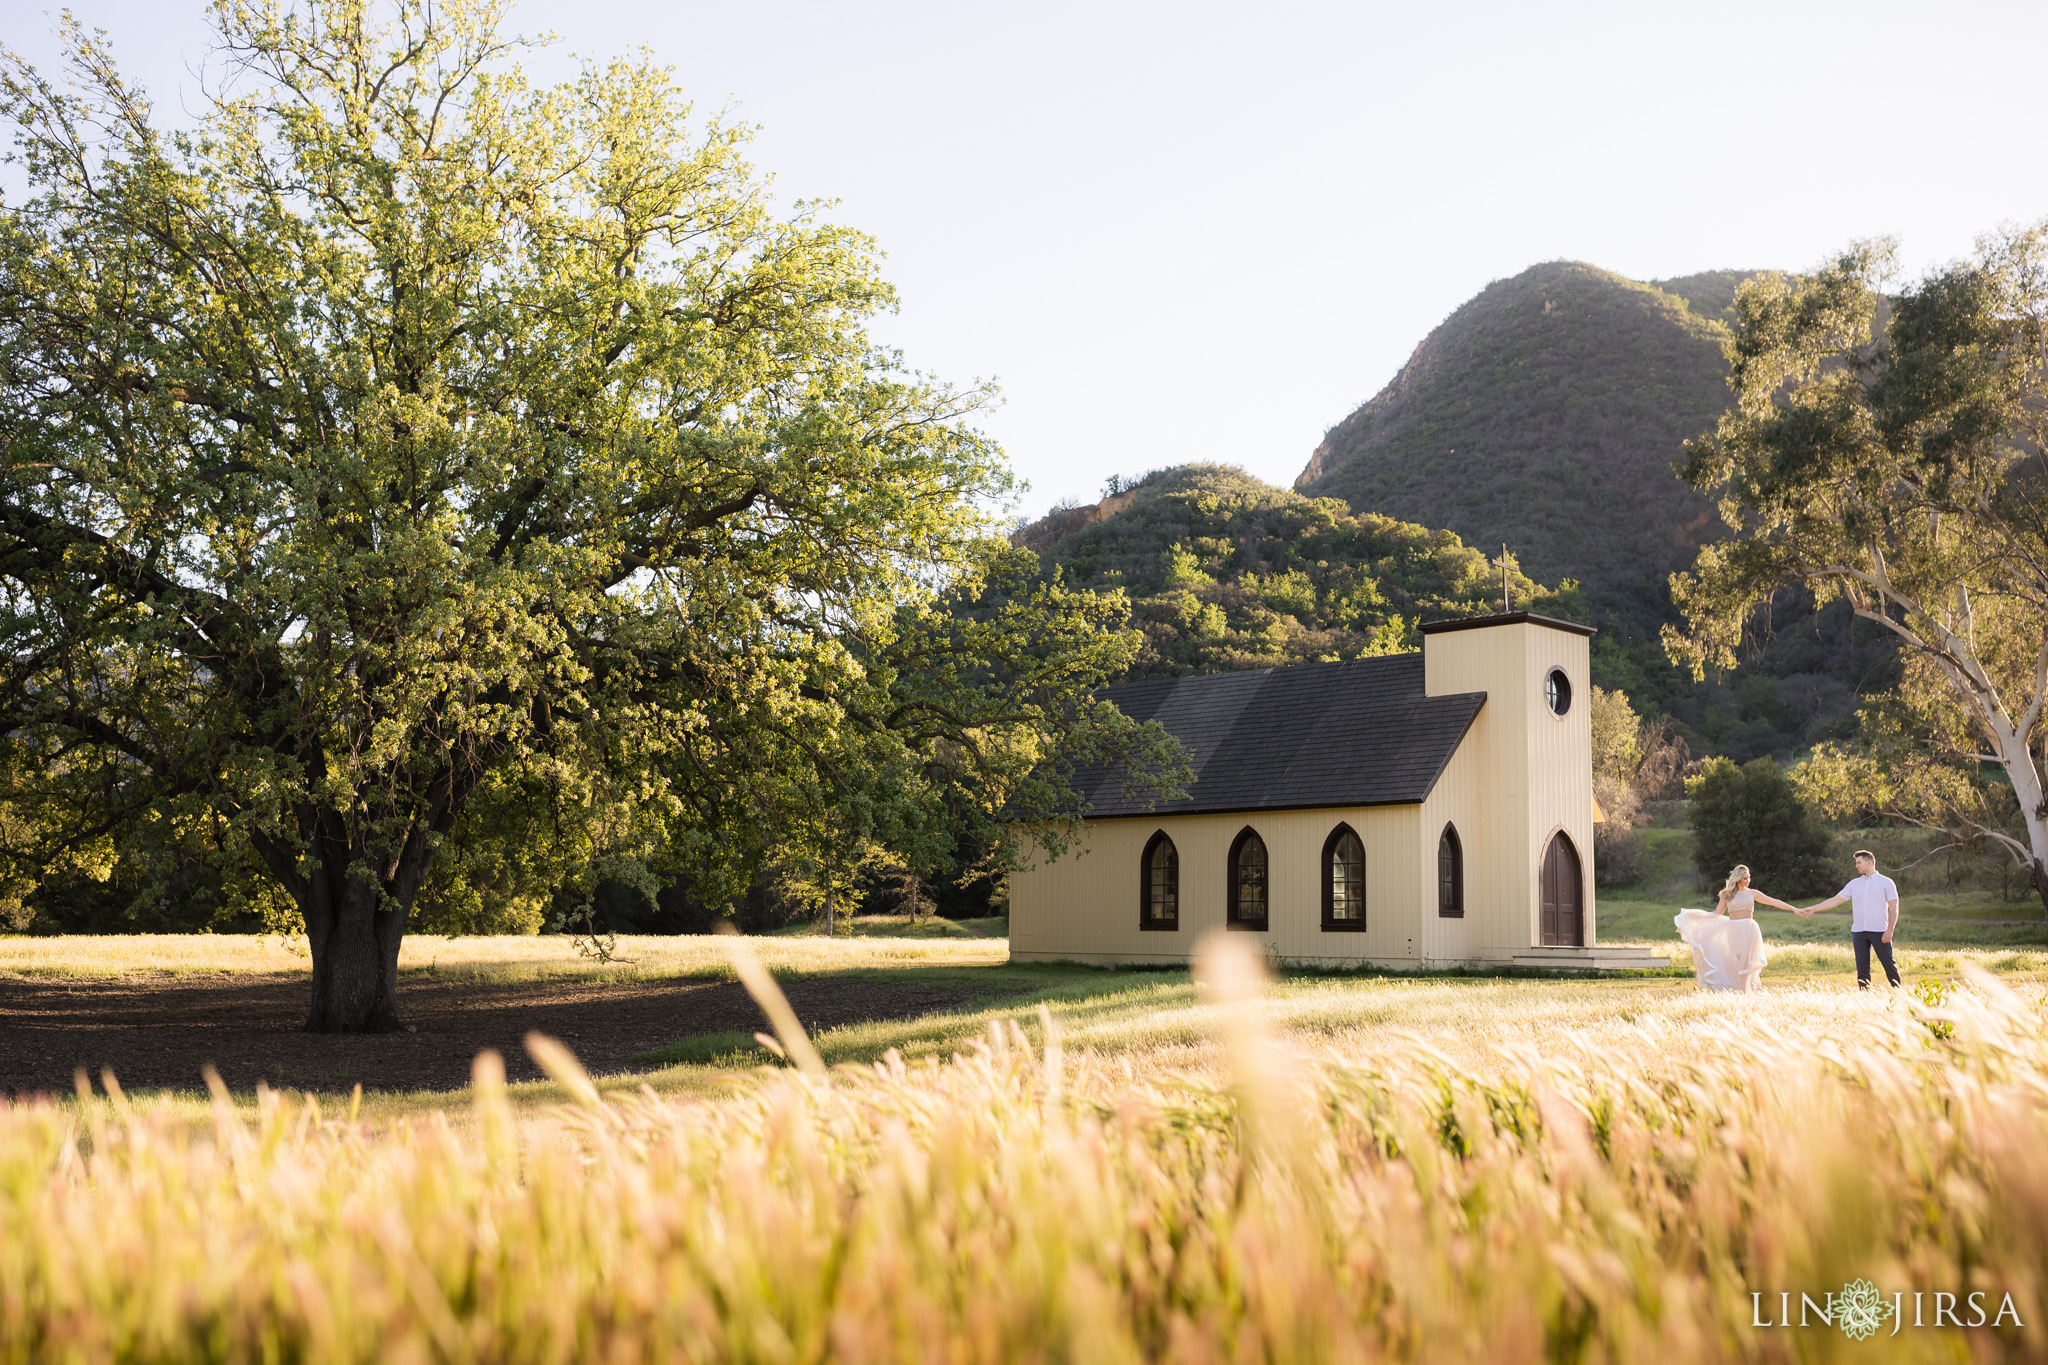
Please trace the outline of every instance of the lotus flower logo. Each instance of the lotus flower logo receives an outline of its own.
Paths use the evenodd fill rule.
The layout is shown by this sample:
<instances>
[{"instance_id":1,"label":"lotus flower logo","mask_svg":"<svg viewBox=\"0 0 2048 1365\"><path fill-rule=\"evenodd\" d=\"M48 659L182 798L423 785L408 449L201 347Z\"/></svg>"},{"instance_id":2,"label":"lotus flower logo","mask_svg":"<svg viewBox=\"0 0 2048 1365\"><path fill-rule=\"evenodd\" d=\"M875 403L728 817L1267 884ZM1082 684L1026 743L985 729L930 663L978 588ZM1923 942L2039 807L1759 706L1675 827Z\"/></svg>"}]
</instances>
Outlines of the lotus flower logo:
<instances>
[{"instance_id":1,"label":"lotus flower logo","mask_svg":"<svg viewBox=\"0 0 2048 1365\"><path fill-rule=\"evenodd\" d=\"M1833 1305L1835 1324L1851 1339L1865 1340L1872 1336L1895 1310L1895 1305L1882 1297L1873 1283L1860 1278L1846 1284Z\"/></svg>"}]
</instances>

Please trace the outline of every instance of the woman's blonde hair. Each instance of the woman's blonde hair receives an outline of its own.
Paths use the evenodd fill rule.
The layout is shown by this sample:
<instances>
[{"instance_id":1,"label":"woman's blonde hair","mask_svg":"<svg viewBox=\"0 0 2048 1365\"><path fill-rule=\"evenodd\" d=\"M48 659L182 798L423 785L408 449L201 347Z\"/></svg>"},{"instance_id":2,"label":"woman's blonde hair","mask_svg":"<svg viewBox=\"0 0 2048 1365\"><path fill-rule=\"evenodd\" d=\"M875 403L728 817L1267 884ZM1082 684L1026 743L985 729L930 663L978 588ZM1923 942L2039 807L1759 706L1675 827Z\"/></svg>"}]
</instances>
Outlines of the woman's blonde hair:
<instances>
[{"instance_id":1,"label":"woman's blonde hair","mask_svg":"<svg viewBox=\"0 0 2048 1365\"><path fill-rule=\"evenodd\" d=\"M1747 865L1737 864L1729 873L1727 879L1719 893L1719 899L1724 901L1733 894L1741 881L1751 876L1751 872Z\"/></svg>"}]
</instances>

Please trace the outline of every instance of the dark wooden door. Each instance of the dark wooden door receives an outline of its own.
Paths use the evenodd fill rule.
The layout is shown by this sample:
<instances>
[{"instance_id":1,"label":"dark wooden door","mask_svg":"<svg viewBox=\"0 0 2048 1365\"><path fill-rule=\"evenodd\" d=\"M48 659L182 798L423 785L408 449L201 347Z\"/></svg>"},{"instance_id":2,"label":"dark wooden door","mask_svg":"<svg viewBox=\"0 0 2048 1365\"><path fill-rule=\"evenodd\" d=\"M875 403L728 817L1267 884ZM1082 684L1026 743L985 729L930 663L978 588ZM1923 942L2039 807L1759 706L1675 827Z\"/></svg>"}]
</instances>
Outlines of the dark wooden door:
<instances>
[{"instance_id":1,"label":"dark wooden door","mask_svg":"<svg viewBox=\"0 0 2048 1365\"><path fill-rule=\"evenodd\" d=\"M1561 831L1553 837L1545 855L1541 871L1541 943L1545 946L1583 946L1583 904L1580 859L1569 838Z\"/></svg>"}]
</instances>

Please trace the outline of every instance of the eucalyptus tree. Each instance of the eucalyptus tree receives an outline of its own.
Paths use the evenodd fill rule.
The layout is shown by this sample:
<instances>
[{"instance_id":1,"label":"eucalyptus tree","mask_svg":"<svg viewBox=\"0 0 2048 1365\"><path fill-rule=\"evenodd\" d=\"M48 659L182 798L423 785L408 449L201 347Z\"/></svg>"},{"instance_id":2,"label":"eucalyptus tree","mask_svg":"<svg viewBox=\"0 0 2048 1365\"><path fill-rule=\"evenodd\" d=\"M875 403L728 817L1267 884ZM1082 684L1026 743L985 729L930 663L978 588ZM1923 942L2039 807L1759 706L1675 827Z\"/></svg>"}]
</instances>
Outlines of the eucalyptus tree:
<instances>
[{"instance_id":1,"label":"eucalyptus tree","mask_svg":"<svg viewBox=\"0 0 2048 1365\"><path fill-rule=\"evenodd\" d=\"M1696 487L1717 496L1732 536L1702 549L1694 569L1671 580L1689 629L1666 629L1667 649L1699 675L1708 665L1731 666L1750 613L1779 585L1805 584L1822 604L1840 598L1899 642L1905 675L1898 693L1867 709L1865 753L1823 752L1819 785L1837 808L1885 809L2000 848L2029 873L2048 908L2048 815L2041 752L2048 687L2048 242L2048 227L2028 227L1985 236L1974 255L1887 295L1895 257L1890 243L1863 244L1809 277L1757 277L1740 290L1730 354L1735 401L1714 432L1689 443L1683 474ZM2004 780L1983 781L1984 764Z\"/></svg>"},{"instance_id":2,"label":"eucalyptus tree","mask_svg":"<svg viewBox=\"0 0 2048 1365\"><path fill-rule=\"evenodd\" d=\"M357 1032L397 1027L396 959L415 901L458 821L541 798L601 845L605 827L662 846L715 887L784 810L849 800L907 828L969 788L1026 816L1071 814L1071 795L1030 776L1063 743L1137 767L1172 750L1089 698L1127 634L1097 606L1052 589L991 630L1022 643L1004 678L961 666L930 623L943 593L975 595L1003 556L985 512L1009 487L998 452L968 424L990 395L907 374L866 328L892 301L869 240L805 206L781 212L743 156L746 129L694 119L669 74L646 59L590 65L559 86L530 82L490 0L313 0L287 5L218 0L212 91L187 129L167 131L97 37L67 23L64 84L7 55L0 90L26 195L0 212L0 627L6 632L0 722L11 757L38 769L40 849L198 828L250 849L302 912L314 963L308 1029ZM1057 659L1032 642L1079 639L1087 647Z\"/></svg>"}]
</instances>

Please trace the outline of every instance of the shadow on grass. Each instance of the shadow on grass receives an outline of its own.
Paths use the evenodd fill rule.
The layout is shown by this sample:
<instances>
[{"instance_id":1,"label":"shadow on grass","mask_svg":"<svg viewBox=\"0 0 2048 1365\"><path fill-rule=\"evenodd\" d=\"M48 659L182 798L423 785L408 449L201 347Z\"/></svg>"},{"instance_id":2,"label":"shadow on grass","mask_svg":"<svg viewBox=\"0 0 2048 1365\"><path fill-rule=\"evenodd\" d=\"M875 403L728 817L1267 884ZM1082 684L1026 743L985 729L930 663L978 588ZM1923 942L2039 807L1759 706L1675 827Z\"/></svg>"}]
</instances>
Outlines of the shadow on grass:
<instances>
[{"instance_id":1,"label":"shadow on grass","mask_svg":"<svg viewBox=\"0 0 2048 1365\"><path fill-rule=\"evenodd\" d=\"M1195 989L1186 968L1108 968L1080 965L1033 963L961 968L853 969L844 976L871 981L910 981L968 991L974 998L963 1006L911 1018L852 1023L817 1031L811 1038L828 1065L875 1063L893 1049L908 1060L949 1055L1004 1021L1017 1020L1035 1036L1037 1011L1042 1004L1067 1030L1095 1034L1162 1009L1194 1005ZM684 1038L635 1058L649 1065L751 1066L773 1061L772 1054L750 1036L723 1034Z\"/></svg>"}]
</instances>

